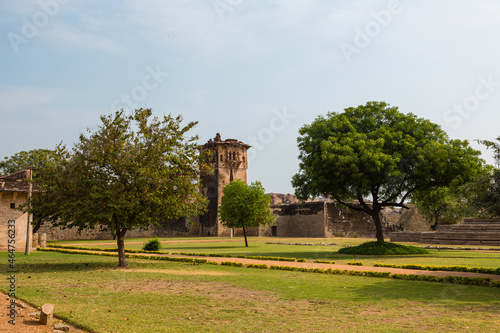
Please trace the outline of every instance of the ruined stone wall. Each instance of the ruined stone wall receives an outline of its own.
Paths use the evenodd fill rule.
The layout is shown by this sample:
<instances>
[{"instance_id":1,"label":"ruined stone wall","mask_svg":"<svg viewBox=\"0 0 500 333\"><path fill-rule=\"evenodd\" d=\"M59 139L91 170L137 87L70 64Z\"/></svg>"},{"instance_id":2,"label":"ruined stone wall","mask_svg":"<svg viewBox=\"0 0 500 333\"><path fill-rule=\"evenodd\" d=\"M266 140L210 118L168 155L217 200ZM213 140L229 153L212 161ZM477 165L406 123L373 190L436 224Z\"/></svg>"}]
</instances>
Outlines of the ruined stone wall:
<instances>
[{"instance_id":1,"label":"ruined stone wall","mask_svg":"<svg viewBox=\"0 0 500 333\"><path fill-rule=\"evenodd\" d=\"M275 229L275 236L280 237L314 237L321 238L326 236L325 231L324 202L310 202L312 203L280 205L272 205L271 208L272 213L276 216ZM269 233L268 228L260 228L265 233Z\"/></svg>"},{"instance_id":2,"label":"ruined stone wall","mask_svg":"<svg viewBox=\"0 0 500 333\"><path fill-rule=\"evenodd\" d=\"M157 236L158 237L182 237L199 236L200 232L200 224L197 216L191 219L183 218L172 221L163 222L159 225L151 224L148 230L138 229L140 230L128 230L125 237L128 238L149 238ZM71 228L54 227L49 223L44 223L38 231L38 235L45 233L48 241L51 240L87 240L112 239L113 237L109 231L103 231L97 228L92 230L88 229L84 229L79 234L76 228Z\"/></svg>"},{"instance_id":3,"label":"ruined stone wall","mask_svg":"<svg viewBox=\"0 0 500 333\"><path fill-rule=\"evenodd\" d=\"M333 202L326 202L326 216L327 230L326 237L357 237L374 238L376 235L375 225L371 217L365 213L356 211L351 209L348 209L340 204L337 204Z\"/></svg>"},{"instance_id":4,"label":"ruined stone wall","mask_svg":"<svg viewBox=\"0 0 500 333\"><path fill-rule=\"evenodd\" d=\"M19 192L0 192L0 250L5 252L8 248L9 232L8 221L12 219L16 220L15 227L15 245L16 251L24 251L26 244L27 220L27 215L17 210L11 208L11 203L16 207L27 202L27 193Z\"/></svg>"}]
</instances>

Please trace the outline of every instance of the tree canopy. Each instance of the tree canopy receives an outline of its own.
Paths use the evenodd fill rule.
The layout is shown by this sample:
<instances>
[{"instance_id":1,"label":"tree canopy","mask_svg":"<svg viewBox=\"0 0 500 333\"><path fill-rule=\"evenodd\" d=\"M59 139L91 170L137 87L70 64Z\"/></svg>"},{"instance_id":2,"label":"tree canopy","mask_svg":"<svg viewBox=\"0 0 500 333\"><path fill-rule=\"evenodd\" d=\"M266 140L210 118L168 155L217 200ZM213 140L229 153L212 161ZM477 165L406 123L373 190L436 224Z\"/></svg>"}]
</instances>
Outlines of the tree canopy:
<instances>
[{"instance_id":1,"label":"tree canopy","mask_svg":"<svg viewBox=\"0 0 500 333\"><path fill-rule=\"evenodd\" d=\"M3 161L0 161L0 175L8 175L23 170L27 167L30 166L34 168L35 172L40 169L45 167L46 165L54 162L53 151L44 149L36 149L28 151L22 151L15 154L9 157L5 157Z\"/></svg>"},{"instance_id":2,"label":"tree canopy","mask_svg":"<svg viewBox=\"0 0 500 333\"><path fill-rule=\"evenodd\" d=\"M474 205L475 203L476 208L480 210L483 217L500 217L500 169L499 171L500 163L500 137L497 137L497 142L486 140L478 140L479 143L486 145L487 148L493 151L495 162L495 167L490 168L488 173L481 176L474 184L475 190Z\"/></svg>"},{"instance_id":3,"label":"tree canopy","mask_svg":"<svg viewBox=\"0 0 500 333\"><path fill-rule=\"evenodd\" d=\"M66 227L75 227L81 230L99 228L109 230L116 236L119 254L119 266L126 266L124 247L125 234L129 230L139 228L148 228L151 223L199 214L206 207L206 200L201 193L199 179L200 171L208 168L198 150L197 137L186 137L187 132L195 126L195 121L181 127L182 116L173 118L169 115L159 118L152 115L151 109L137 109L132 115L126 115L123 110L100 118L101 123L95 132L88 130L89 136L82 134L71 151L61 144L54 150L57 163L41 170L37 175L36 183L45 192L32 198L32 207L51 217L54 224Z\"/></svg>"},{"instance_id":4,"label":"tree canopy","mask_svg":"<svg viewBox=\"0 0 500 333\"><path fill-rule=\"evenodd\" d=\"M480 152L471 148L467 141L451 140L438 125L412 114L405 114L383 102L369 102L365 105L346 108L343 113L331 112L326 117L320 116L310 124L302 127L299 131L298 143L300 164L298 173L293 176L292 182L298 198L304 200L309 197L330 196L345 206L369 214L375 222L377 240L384 241L383 231L379 213L385 207L406 207L405 203L415 192L447 186L451 184L461 184L472 179L480 170L483 162L480 158Z\"/></svg>"},{"instance_id":5,"label":"tree canopy","mask_svg":"<svg viewBox=\"0 0 500 333\"><path fill-rule=\"evenodd\" d=\"M248 244L246 232L246 227L254 227L273 223L275 219L270 210L271 197L267 195L261 183L257 181L248 185L242 181L238 179L232 181L223 188L223 194L220 206L220 217L222 225L229 228L243 228L246 248Z\"/></svg>"}]
</instances>

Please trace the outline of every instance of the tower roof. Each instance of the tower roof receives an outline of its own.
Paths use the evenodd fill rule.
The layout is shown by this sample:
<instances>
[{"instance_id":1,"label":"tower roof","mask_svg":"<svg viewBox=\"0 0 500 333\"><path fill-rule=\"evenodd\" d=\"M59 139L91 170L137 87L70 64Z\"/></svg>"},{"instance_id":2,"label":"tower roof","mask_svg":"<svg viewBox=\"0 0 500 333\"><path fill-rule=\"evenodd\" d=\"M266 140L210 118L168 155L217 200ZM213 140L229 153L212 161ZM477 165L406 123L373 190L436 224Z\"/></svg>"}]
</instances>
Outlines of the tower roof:
<instances>
[{"instance_id":1,"label":"tower roof","mask_svg":"<svg viewBox=\"0 0 500 333\"><path fill-rule=\"evenodd\" d=\"M249 149L251 146L235 139L227 139L223 141L219 133L217 133L214 139L209 139L207 143L203 144L201 148L208 148L213 147L217 145L237 146L241 146L245 148L245 149Z\"/></svg>"}]
</instances>

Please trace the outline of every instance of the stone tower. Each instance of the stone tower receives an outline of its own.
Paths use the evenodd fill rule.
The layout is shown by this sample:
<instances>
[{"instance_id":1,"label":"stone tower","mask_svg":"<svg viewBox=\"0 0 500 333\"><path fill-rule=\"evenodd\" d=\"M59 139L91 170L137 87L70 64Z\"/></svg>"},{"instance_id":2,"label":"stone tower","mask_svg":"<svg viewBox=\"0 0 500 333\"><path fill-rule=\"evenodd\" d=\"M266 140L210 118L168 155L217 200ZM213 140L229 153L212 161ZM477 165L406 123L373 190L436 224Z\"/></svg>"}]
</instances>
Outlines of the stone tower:
<instances>
[{"instance_id":1,"label":"stone tower","mask_svg":"<svg viewBox=\"0 0 500 333\"><path fill-rule=\"evenodd\" d=\"M201 230L201 234L205 236L214 236L229 235L229 229L225 228L220 224L218 207L221 201L223 187L233 180L237 178L247 183L247 176L246 171L248 166L247 151L251 146L234 139L227 139L222 141L219 133L217 133L214 139L211 139L200 148L201 153L209 152L209 163L213 170L211 174L202 174L201 178L204 194L208 197L209 201L208 211L200 217Z\"/></svg>"}]
</instances>

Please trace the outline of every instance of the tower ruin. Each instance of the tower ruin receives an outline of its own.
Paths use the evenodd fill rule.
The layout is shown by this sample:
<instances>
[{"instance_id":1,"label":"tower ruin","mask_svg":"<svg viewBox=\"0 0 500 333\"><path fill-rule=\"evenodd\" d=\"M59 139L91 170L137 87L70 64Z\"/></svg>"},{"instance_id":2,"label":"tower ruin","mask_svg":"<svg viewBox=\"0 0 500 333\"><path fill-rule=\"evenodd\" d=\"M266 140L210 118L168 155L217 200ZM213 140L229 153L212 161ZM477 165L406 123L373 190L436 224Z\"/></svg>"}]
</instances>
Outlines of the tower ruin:
<instances>
[{"instance_id":1,"label":"tower ruin","mask_svg":"<svg viewBox=\"0 0 500 333\"><path fill-rule=\"evenodd\" d=\"M223 194L222 190L231 180L239 179L247 183L247 175L246 171L248 166L247 151L251 146L235 139L227 139L222 141L219 133L217 133L214 139L211 139L200 148L201 153L208 153L208 158L212 171L210 174L202 173L201 178L203 191L209 200L208 211L200 217L201 235L208 236L222 236L229 235L229 229L222 226L219 217L219 206Z\"/></svg>"}]
</instances>

